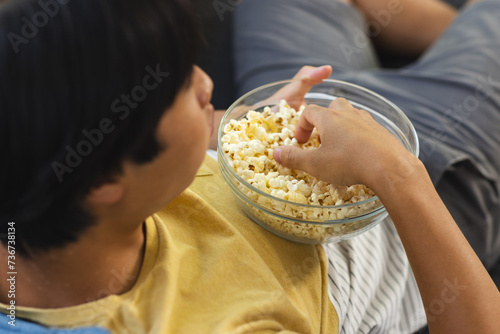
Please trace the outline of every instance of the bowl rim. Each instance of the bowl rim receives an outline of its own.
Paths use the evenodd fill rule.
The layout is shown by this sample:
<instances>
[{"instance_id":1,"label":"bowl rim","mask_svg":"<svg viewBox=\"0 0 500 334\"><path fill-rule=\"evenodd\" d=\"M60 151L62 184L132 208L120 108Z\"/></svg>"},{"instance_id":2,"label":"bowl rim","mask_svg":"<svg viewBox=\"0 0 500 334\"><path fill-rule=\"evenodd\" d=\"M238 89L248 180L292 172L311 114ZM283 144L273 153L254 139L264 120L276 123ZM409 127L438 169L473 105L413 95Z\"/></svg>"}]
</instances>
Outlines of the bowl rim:
<instances>
[{"instance_id":1,"label":"bowl rim","mask_svg":"<svg viewBox=\"0 0 500 334\"><path fill-rule=\"evenodd\" d=\"M241 102L256 92L261 91L267 88L291 83L293 80L281 80L260 86L244 94L231 104L224 114L218 126L217 139L217 148L219 165L222 163L227 170L241 183L252 191L262 196L288 205L292 205L312 209L321 209L323 210L349 208L367 204L379 200L377 195L365 200L353 203L346 203L338 205L319 205L299 203L279 198L258 189L238 175L229 165L227 156L222 151L221 139L224 133L224 124L230 112L235 108L241 104ZM325 83L331 83L345 86L362 91L381 100L395 110L402 118L404 122L408 124L412 134L415 139L415 152L410 151L405 144L405 148L418 158L419 154L419 139L413 124L402 110L391 101L381 95L361 86L340 80L330 79L325 79L315 86ZM384 207L382 203L371 210L356 216L349 218L351 219L372 213ZM218 168L222 169L222 165Z\"/></svg>"}]
</instances>

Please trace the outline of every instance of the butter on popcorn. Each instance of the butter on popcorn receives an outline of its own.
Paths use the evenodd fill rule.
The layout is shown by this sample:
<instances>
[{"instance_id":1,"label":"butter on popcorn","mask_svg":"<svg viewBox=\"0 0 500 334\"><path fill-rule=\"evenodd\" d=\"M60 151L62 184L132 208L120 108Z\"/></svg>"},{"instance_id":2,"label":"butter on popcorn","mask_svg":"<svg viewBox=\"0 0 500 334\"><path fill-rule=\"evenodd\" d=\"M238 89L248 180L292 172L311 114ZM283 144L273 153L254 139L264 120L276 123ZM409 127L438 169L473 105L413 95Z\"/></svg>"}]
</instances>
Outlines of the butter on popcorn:
<instances>
[{"instance_id":1,"label":"butter on popcorn","mask_svg":"<svg viewBox=\"0 0 500 334\"><path fill-rule=\"evenodd\" d=\"M319 180L305 172L286 168L278 164L273 158L273 149L283 145L293 145L306 150L318 148L320 144L316 131L306 143L299 144L294 137L295 127L304 108L304 105L297 111L282 100L278 112L272 112L269 107L264 108L264 112L249 111L244 119L236 120L232 119L224 128L224 134L221 139L223 153L227 156L229 165L240 177L259 190L276 198L296 203L295 205L264 196L239 183L237 188L259 205L268 210L310 223L299 223L273 217L254 207L249 207L258 218L278 230L303 238L324 241L328 236L345 233L366 226L367 222L342 224L332 226L318 225L313 223L355 217L368 212L381 204L378 200L356 206L339 208L321 208L321 207L360 202L375 196L372 190L363 185L341 186L333 185Z\"/></svg>"}]
</instances>

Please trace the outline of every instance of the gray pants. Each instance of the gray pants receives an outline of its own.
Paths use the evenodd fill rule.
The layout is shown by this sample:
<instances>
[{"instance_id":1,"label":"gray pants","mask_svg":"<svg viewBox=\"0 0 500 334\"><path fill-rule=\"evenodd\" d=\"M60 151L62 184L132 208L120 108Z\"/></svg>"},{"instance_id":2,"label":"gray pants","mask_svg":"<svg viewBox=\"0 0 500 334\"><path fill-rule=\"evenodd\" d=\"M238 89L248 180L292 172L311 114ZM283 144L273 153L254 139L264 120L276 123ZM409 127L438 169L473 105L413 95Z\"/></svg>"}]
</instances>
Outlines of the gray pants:
<instances>
[{"instance_id":1,"label":"gray pants","mask_svg":"<svg viewBox=\"0 0 500 334\"><path fill-rule=\"evenodd\" d=\"M473 247L488 269L496 263L500 256L500 0L487 0L476 3L464 9L445 33L416 63L398 70L381 69L366 31L376 32L382 22L366 22L354 7L332 0L246 0L236 10L234 24L234 53L238 91L240 95L262 84L291 78L304 64L317 66L327 64L333 65L333 78L358 84L383 95L401 108L413 123L418 133L421 146L420 156L443 200Z\"/></svg>"}]
</instances>

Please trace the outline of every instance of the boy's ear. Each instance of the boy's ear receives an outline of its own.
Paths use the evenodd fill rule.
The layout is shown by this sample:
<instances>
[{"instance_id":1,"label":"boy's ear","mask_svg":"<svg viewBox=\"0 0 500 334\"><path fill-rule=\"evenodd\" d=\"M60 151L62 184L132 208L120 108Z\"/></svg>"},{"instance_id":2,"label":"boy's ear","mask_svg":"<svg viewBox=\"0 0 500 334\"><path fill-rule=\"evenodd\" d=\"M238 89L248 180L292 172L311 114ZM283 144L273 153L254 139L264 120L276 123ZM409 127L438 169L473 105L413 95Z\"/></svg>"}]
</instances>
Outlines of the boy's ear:
<instances>
[{"instance_id":1,"label":"boy's ear","mask_svg":"<svg viewBox=\"0 0 500 334\"><path fill-rule=\"evenodd\" d=\"M86 197L86 202L90 204L97 205L110 205L114 204L118 202L123 198L125 190L123 184L116 182L111 182L107 183L104 183L96 187L92 188L89 192Z\"/></svg>"}]
</instances>

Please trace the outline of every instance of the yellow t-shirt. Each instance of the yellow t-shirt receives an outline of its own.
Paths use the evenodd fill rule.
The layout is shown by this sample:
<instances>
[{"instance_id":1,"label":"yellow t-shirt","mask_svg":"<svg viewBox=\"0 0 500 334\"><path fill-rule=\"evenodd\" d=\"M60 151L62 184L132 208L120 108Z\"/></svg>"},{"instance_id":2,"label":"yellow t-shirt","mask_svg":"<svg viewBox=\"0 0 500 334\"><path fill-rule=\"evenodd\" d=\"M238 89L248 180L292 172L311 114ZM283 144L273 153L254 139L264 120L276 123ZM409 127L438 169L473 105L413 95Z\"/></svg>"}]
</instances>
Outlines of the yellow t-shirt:
<instances>
[{"instance_id":1,"label":"yellow t-shirt","mask_svg":"<svg viewBox=\"0 0 500 334\"><path fill-rule=\"evenodd\" d=\"M213 333L338 333L338 317L327 295L327 272L325 256L320 246L304 245L290 242L275 236L254 224L237 207L229 188L222 179L215 161L207 157L194 182L188 189L164 209L146 220L146 252L139 277L133 289L122 295L113 295L77 306L55 309L41 309L18 307L16 316L50 326L62 327L101 326L109 329L114 333L184 333L188 334ZM114 285L126 279L116 272Z\"/></svg>"}]
</instances>

